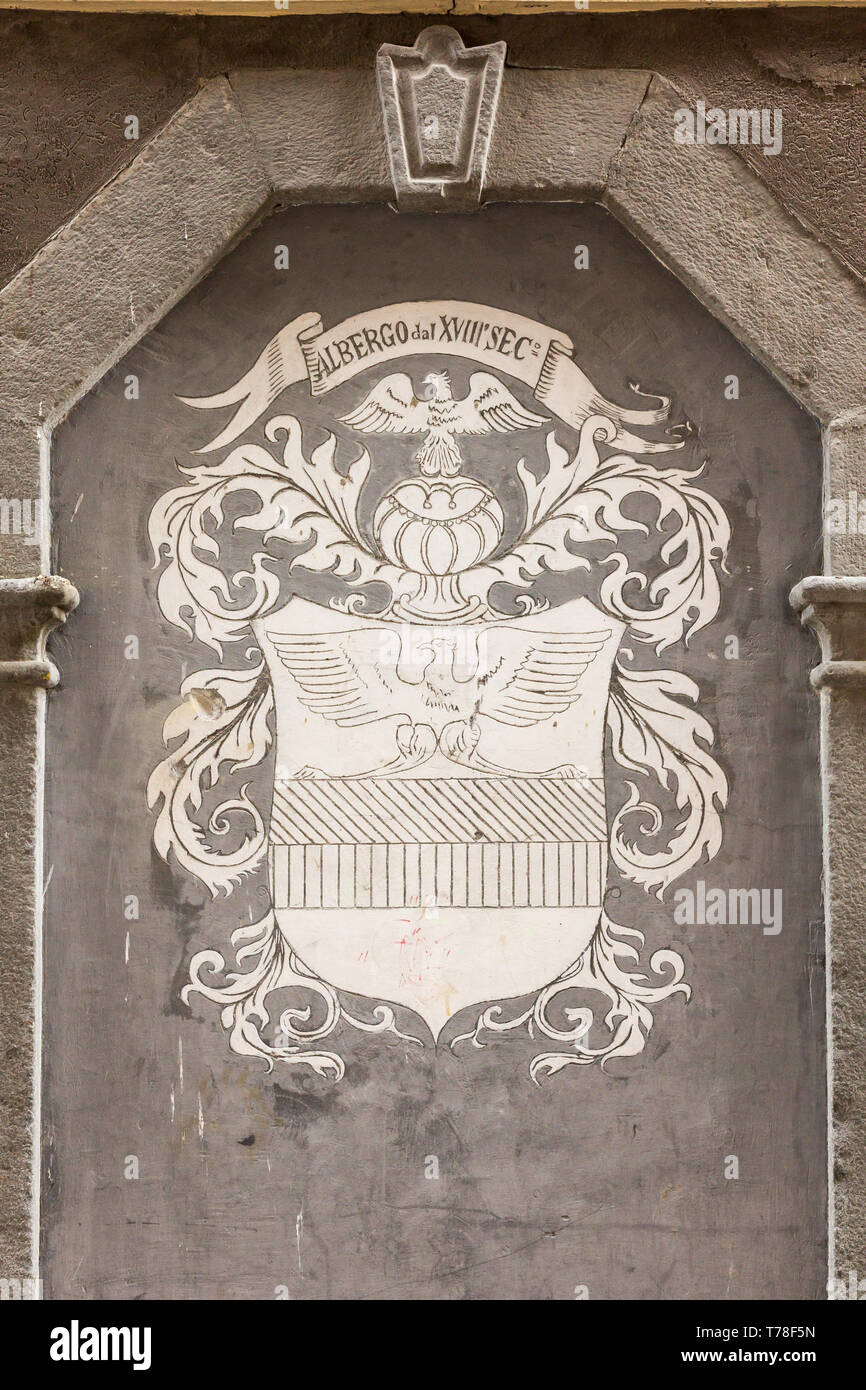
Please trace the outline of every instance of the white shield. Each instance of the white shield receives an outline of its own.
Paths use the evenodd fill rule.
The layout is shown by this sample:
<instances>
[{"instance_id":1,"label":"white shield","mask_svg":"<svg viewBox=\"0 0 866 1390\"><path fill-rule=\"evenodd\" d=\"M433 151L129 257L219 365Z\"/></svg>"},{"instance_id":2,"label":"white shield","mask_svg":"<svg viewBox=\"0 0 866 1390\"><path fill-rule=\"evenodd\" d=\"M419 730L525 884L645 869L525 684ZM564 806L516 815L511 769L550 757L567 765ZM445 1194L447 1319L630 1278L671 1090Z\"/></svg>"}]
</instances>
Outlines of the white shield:
<instances>
[{"instance_id":1,"label":"white shield","mask_svg":"<svg viewBox=\"0 0 866 1390\"><path fill-rule=\"evenodd\" d=\"M437 1036L450 1016L471 1004L529 994L557 978L584 951L598 922L605 884L608 833L604 799L603 740L611 667L624 627L581 598L528 618L432 625L348 616L295 597L282 611L254 625L270 669L276 700L277 745L269 856L273 904L281 929L306 967L339 989L413 1008Z\"/></svg>"}]
</instances>

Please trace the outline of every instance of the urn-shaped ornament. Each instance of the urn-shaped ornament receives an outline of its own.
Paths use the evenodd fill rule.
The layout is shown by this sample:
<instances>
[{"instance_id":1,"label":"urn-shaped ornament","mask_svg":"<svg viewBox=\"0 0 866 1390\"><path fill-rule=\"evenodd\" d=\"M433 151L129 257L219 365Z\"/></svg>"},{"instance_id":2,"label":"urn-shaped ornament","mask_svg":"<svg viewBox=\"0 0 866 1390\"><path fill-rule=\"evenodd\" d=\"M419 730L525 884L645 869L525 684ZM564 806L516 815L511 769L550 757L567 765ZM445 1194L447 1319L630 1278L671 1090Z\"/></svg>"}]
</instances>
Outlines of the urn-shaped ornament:
<instances>
[{"instance_id":1,"label":"urn-shaped ornament","mask_svg":"<svg viewBox=\"0 0 866 1390\"><path fill-rule=\"evenodd\" d=\"M434 621L454 621L473 610L460 591L459 574L489 559L502 541L505 522L502 506L488 487L477 480L463 476L440 478L417 477L400 481L383 496L373 517L374 537L383 555L392 563L419 576L417 592L402 605L413 614Z\"/></svg>"}]
</instances>

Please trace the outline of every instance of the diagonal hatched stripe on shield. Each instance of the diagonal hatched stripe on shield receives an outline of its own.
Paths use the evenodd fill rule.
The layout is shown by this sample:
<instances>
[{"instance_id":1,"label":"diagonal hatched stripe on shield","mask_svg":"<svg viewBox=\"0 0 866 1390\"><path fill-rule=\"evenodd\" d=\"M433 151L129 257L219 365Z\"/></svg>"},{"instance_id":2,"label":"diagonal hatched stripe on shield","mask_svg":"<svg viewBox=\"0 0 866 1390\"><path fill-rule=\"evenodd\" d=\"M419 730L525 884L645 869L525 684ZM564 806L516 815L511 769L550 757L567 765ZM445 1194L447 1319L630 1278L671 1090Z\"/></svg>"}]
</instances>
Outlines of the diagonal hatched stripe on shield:
<instances>
[{"instance_id":1,"label":"diagonal hatched stripe on shield","mask_svg":"<svg viewBox=\"0 0 866 1390\"><path fill-rule=\"evenodd\" d=\"M345 908L411 906L434 900L440 907L489 907L600 906L606 859L607 840L603 779L516 777L501 778L386 778L282 779L274 787L270 859L275 908Z\"/></svg>"}]
</instances>

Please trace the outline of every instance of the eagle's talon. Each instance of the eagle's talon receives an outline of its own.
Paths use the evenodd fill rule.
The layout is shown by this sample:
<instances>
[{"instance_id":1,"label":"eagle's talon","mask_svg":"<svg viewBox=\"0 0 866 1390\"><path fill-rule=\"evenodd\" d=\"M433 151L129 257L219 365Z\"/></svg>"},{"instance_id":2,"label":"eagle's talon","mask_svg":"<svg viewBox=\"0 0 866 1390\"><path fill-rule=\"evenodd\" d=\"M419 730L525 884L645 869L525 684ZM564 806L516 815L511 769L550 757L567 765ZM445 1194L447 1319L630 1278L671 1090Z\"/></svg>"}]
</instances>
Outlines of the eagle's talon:
<instances>
[{"instance_id":1,"label":"eagle's talon","mask_svg":"<svg viewBox=\"0 0 866 1390\"><path fill-rule=\"evenodd\" d=\"M480 739L480 730L475 722L468 721L454 721L443 729L440 735L440 745L447 756L457 761L464 760L471 757L476 749Z\"/></svg>"}]
</instances>

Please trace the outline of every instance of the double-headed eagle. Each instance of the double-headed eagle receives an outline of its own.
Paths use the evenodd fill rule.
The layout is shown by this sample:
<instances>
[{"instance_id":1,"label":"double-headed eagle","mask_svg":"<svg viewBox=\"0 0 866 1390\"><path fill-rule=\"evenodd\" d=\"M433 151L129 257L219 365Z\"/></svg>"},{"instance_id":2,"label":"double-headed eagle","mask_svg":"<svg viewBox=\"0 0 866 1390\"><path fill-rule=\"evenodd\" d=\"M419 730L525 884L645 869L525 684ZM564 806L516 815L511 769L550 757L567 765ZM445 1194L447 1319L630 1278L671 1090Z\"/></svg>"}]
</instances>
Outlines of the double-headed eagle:
<instances>
[{"instance_id":1,"label":"double-headed eagle","mask_svg":"<svg viewBox=\"0 0 866 1390\"><path fill-rule=\"evenodd\" d=\"M350 428L367 433L425 434L421 447L414 456L425 476L456 476L464 459L454 436L512 432L547 424L546 418L527 410L495 376L481 371L470 376L468 395L459 401L454 398L448 372L430 372L423 380L430 392L426 398L417 398L410 377L404 373L393 373L378 382L360 405L341 418Z\"/></svg>"}]
</instances>

